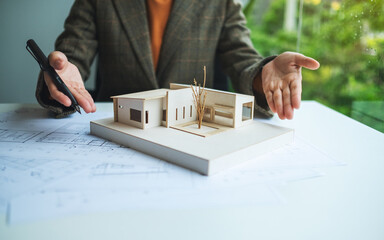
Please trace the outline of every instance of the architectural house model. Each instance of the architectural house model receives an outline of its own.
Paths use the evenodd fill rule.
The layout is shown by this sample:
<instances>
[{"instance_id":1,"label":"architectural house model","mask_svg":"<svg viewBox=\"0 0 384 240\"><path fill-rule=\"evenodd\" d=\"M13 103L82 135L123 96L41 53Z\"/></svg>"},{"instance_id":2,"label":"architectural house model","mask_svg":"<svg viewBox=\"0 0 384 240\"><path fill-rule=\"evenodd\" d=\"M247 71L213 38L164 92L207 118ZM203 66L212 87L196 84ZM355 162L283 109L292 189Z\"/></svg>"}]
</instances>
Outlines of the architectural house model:
<instances>
[{"instance_id":1,"label":"architectural house model","mask_svg":"<svg viewBox=\"0 0 384 240\"><path fill-rule=\"evenodd\" d=\"M205 88L207 94L203 122L203 129L197 129L197 120L196 107L194 103L191 86L179 84L171 84L170 89L160 89L117 96L113 96L114 114L114 121L142 129L146 129L159 126L176 129L205 137L233 128L237 128L245 125L251 123L253 118L254 100L253 96L215 90Z\"/></svg>"},{"instance_id":2,"label":"architectural house model","mask_svg":"<svg viewBox=\"0 0 384 240\"><path fill-rule=\"evenodd\" d=\"M254 111L254 96L220 91L206 88L206 97L202 127L198 128L196 108L193 95L192 85L171 84L170 89L160 89L116 96L112 96L114 114L113 118L103 119L90 122L91 134L104 138L189 169L196 171L205 175L210 175L256 157L264 153L280 147L293 141L293 130L259 122L253 119Z\"/></svg>"}]
</instances>

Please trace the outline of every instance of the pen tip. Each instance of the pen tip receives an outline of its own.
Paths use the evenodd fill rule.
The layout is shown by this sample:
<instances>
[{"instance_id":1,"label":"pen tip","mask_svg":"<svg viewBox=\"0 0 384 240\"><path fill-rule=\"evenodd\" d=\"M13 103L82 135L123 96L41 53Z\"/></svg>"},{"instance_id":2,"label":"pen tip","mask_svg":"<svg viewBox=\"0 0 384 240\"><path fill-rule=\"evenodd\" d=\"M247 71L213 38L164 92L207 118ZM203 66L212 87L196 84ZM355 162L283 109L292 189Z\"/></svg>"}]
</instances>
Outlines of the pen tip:
<instances>
[{"instance_id":1,"label":"pen tip","mask_svg":"<svg viewBox=\"0 0 384 240\"><path fill-rule=\"evenodd\" d=\"M78 105L77 105L74 107L77 112L81 114L81 113L80 109Z\"/></svg>"}]
</instances>

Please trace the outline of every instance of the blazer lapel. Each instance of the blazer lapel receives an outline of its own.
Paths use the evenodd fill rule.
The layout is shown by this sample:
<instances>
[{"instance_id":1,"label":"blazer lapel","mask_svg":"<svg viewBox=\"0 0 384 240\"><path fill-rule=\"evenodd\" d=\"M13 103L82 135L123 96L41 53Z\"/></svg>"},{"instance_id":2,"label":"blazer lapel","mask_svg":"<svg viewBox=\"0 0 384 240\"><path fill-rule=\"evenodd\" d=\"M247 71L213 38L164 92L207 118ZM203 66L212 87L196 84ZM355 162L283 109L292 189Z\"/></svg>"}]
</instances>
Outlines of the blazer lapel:
<instances>
[{"instance_id":1,"label":"blazer lapel","mask_svg":"<svg viewBox=\"0 0 384 240\"><path fill-rule=\"evenodd\" d=\"M113 0L115 5L116 10L126 33L134 50L136 56L139 62L153 87L158 88L158 84L157 82L153 64L151 47L150 44L150 35L148 27L146 4L146 0Z\"/></svg>"},{"instance_id":2,"label":"blazer lapel","mask_svg":"<svg viewBox=\"0 0 384 240\"><path fill-rule=\"evenodd\" d=\"M161 76L162 72L166 69L169 62L173 55L176 51L181 41L180 36L183 36L183 34L186 30L188 25L192 24L195 18L198 17L200 10L203 6L203 2L206 0L174 0L173 6L171 12L170 18L168 20L167 26L164 35L160 54L157 72L157 76Z\"/></svg>"}]
</instances>

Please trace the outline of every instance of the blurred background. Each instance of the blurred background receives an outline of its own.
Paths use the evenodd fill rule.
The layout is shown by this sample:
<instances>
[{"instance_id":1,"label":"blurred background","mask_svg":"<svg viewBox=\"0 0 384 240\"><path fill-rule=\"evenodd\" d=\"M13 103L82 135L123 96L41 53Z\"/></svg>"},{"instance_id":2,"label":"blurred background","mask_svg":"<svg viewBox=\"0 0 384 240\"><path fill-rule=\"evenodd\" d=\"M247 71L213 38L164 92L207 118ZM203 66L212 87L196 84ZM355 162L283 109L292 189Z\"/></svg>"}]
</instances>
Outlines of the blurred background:
<instances>
[{"instance_id":1,"label":"blurred background","mask_svg":"<svg viewBox=\"0 0 384 240\"><path fill-rule=\"evenodd\" d=\"M341 113L351 117L384 133L384 0L241 0L251 33L254 46L263 56L276 55L285 51L297 51L316 59L322 64L318 71L303 70L303 100L315 100ZM36 62L25 49L25 43L30 38L34 38L46 54L53 50L55 39L63 29L64 21L74 0L36 0L32 1L22 0L0 0L0 27L1 31L0 46L0 103L27 103L36 102L34 95L36 81L39 70ZM92 89L94 82L94 73L86 84L87 88Z\"/></svg>"},{"instance_id":2,"label":"blurred background","mask_svg":"<svg viewBox=\"0 0 384 240\"><path fill-rule=\"evenodd\" d=\"M38 103L35 99L35 91L39 70L39 66L26 49L26 41L31 38L35 40L45 54L47 55L54 50L54 43L57 37L64 29L64 22L69 12L74 0L0 0L0 93L0 103ZM86 83L86 87L92 89L94 84L95 67L93 65L92 74Z\"/></svg>"},{"instance_id":3,"label":"blurred background","mask_svg":"<svg viewBox=\"0 0 384 240\"><path fill-rule=\"evenodd\" d=\"M384 133L384 0L248 0L243 0L244 10L252 36L252 40L257 50L264 56L275 55L285 51L297 51L316 59L322 64L318 71L303 70L303 99L310 100L315 100Z\"/></svg>"}]
</instances>

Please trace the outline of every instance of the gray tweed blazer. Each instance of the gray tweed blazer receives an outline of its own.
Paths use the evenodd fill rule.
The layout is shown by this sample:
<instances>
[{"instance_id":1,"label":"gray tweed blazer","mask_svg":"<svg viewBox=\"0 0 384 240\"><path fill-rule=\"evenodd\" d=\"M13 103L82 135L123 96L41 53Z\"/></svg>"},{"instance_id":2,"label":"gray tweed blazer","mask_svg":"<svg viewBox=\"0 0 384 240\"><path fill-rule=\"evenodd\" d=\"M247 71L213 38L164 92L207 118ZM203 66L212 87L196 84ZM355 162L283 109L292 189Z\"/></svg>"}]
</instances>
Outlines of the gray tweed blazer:
<instances>
[{"instance_id":1,"label":"gray tweed blazer","mask_svg":"<svg viewBox=\"0 0 384 240\"><path fill-rule=\"evenodd\" d=\"M174 0L171 12L165 32L157 69L153 66L146 6L146 0L76 0L65 23L64 30L57 40L54 48L65 53L69 60L78 67L83 79L87 79L90 73L90 66L96 55L98 55L98 62L95 101L108 101L110 96L158 88L168 88L170 82L192 84L194 76L201 81L203 65L207 66L207 87L213 87L213 73L215 56L219 58L224 72L229 76L236 92L253 95L252 81L260 71L263 65L272 59L261 57L255 50L250 40L249 31L245 26L246 22L239 3L234 0ZM41 105L54 111L59 116L66 115L74 111L65 107L50 99L42 75L40 73L36 91L37 100ZM266 104L264 96L256 98L256 110L267 116L271 116L271 112Z\"/></svg>"}]
</instances>

